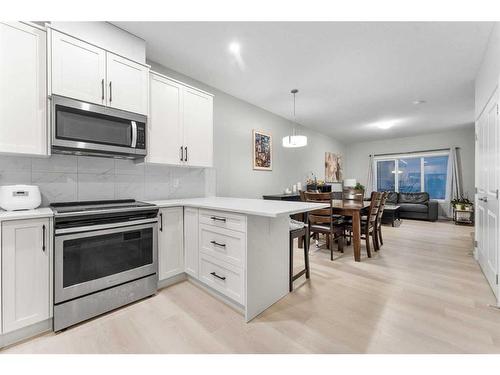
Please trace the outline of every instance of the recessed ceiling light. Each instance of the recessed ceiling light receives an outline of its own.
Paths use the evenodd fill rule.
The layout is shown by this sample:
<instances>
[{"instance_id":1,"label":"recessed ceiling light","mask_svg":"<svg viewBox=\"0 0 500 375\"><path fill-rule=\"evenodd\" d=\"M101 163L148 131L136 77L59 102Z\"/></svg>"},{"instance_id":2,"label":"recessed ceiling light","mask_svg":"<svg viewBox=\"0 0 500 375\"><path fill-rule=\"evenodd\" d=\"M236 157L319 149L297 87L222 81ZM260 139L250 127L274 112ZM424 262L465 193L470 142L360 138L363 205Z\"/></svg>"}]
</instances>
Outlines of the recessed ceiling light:
<instances>
[{"instance_id":1,"label":"recessed ceiling light","mask_svg":"<svg viewBox=\"0 0 500 375\"><path fill-rule=\"evenodd\" d=\"M231 53L237 55L240 53L241 47L239 43L235 42L231 42L228 48Z\"/></svg>"},{"instance_id":2,"label":"recessed ceiling light","mask_svg":"<svg viewBox=\"0 0 500 375\"><path fill-rule=\"evenodd\" d=\"M412 104L417 105L421 105L426 103L426 101L424 100L416 100L412 102Z\"/></svg>"}]
</instances>

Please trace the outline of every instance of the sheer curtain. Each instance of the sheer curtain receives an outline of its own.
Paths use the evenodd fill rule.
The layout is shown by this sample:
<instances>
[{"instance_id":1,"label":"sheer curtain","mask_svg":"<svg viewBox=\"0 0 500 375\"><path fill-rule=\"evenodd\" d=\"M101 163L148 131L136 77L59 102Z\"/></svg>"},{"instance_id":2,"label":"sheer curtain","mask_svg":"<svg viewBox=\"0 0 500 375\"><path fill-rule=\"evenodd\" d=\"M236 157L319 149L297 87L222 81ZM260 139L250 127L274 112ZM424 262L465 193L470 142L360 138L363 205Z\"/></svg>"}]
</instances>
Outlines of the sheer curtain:
<instances>
[{"instance_id":1,"label":"sheer curtain","mask_svg":"<svg viewBox=\"0 0 500 375\"><path fill-rule=\"evenodd\" d=\"M451 200L455 198L459 198L462 194L462 178L460 169L459 152L459 147L451 147L448 162L447 180L446 191L446 201L447 211L448 217L452 217L453 213L453 209L451 204Z\"/></svg>"},{"instance_id":2,"label":"sheer curtain","mask_svg":"<svg viewBox=\"0 0 500 375\"><path fill-rule=\"evenodd\" d=\"M369 158L369 164L368 168L366 184L365 189L365 197L369 197L370 196L373 189L373 185L374 181L373 182L374 176L374 155L370 153Z\"/></svg>"}]
</instances>

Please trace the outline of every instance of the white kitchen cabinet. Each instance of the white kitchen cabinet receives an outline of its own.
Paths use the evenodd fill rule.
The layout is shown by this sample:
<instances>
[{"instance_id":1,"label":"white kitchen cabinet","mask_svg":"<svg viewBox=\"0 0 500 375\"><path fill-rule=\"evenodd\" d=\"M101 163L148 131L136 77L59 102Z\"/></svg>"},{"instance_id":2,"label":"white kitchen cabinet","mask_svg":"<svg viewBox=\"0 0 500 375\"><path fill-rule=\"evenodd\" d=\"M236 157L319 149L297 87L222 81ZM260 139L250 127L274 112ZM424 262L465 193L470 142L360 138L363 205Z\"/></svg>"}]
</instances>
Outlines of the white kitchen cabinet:
<instances>
[{"instance_id":1,"label":"white kitchen cabinet","mask_svg":"<svg viewBox=\"0 0 500 375\"><path fill-rule=\"evenodd\" d=\"M150 76L150 115L148 119L148 153L146 161L151 163L172 164L180 165L182 163L181 156L181 148L183 144L182 114L181 110L182 106L182 93L183 87L178 83L165 78L159 75L152 73Z\"/></svg>"},{"instance_id":2,"label":"white kitchen cabinet","mask_svg":"<svg viewBox=\"0 0 500 375\"><path fill-rule=\"evenodd\" d=\"M44 30L19 22L1 22L0 28L0 152L37 155L47 155L47 105L46 82L46 34Z\"/></svg>"},{"instance_id":3,"label":"white kitchen cabinet","mask_svg":"<svg viewBox=\"0 0 500 375\"><path fill-rule=\"evenodd\" d=\"M159 280L164 280L184 272L183 226L183 207L161 208L159 214L160 223L158 241Z\"/></svg>"},{"instance_id":4,"label":"white kitchen cabinet","mask_svg":"<svg viewBox=\"0 0 500 375\"><path fill-rule=\"evenodd\" d=\"M107 91L107 105L111 107L136 113L148 115L148 100L149 94L148 90L149 78L149 67L124 58L107 51L106 63Z\"/></svg>"},{"instance_id":5,"label":"white kitchen cabinet","mask_svg":"<svg viewBox=\"0 0 500 375\"><path fill-rule=\"evenodd\" d=\"M185 259L185 272L193 277L198 278L199 256L199 237L198 230L199 226L198 209L194 208L184 207L184 237Z\"/></svg>"},{"instance_id":6,"label":"white kitchen cabinet","mask_svg":"<svg viewBox=\"0 0 500 375\"><path fill-rule=\"evenodd\" d=\"M90 44L54 30L51 30L51 93L98 104L106 104L106 51Z\"/></svg>"},{"instance_id":7,"label":"white kitchen cabinet","mask_svg":"<svg viewBox=\"0 0 500 375\"><path fill-rule=\"evenodd\" d=\"M184 158L188 165L202 167L211 167L213 164L213 96L194 89L187 87L184 89L183 106L183 118L184 140L185 153Z\"/></svg>"},{"instance_id":8,"label":"white kitchen cabinet","mask_svg":"<svg viewBox=\"0 0 500 375\"><path fill-rule=\"evenodd\" d=\"M213 96L169 78L153 72L150 75L150 107L148 156L146 160L152 163L160 163L201 167L211 167L213 163Z\"/></svg>"},{"instance_id":9,"label":"white kitchen cabinet","mask_svg":"<svg viewBox=\"0 0 500 375\"><path fill-rule=\"evenodd\" d=\"M50 28L51 36L51 79L50 86L52 94L64 96L87 102L94 103L141 114L148 115L149 79L149 66L132 61L107 51L103 49Z\"/></svg>"},{"instance_id":10,"label":"white kitchen cabinet","mask_svg":"<svg viewBox=\"0 0 500 375\"><path fill-rule=\"evenodd\" d=\"M7 333L51 318L51 299L50 264L52 251L50 237L50 218L37 219L17 220L3 222L1 230L2 267L2 308L3 334Z\"/></svg>"}]
</instances>

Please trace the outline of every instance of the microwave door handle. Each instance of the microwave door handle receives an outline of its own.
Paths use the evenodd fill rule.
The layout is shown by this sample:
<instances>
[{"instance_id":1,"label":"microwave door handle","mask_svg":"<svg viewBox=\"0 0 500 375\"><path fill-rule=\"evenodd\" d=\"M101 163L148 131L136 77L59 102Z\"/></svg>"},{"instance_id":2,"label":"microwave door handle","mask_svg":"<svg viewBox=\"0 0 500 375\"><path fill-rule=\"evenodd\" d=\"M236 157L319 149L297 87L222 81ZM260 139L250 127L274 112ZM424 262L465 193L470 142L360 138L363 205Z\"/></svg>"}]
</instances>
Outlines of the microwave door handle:
<instances>
[{"instance_id":1,"label":"microwave door handle","mask_svg":"<svg viewBox=\"0 0 500 375\"><path fill-rule=\"evenodd\" d=\"M131 121L132 129L132 139L131 146L132 148L136 148L137 138L137 125L135 121Z\"/></svg>"}]
</instances>

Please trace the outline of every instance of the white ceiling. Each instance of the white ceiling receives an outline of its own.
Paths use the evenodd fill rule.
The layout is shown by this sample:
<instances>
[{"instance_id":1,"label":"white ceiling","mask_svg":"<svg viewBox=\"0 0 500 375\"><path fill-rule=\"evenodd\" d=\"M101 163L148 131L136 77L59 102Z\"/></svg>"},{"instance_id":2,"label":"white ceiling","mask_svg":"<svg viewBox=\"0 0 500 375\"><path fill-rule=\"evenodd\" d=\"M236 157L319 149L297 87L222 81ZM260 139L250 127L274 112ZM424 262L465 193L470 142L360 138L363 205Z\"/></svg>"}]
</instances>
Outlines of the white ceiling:
<instances>
[{"instance_id":1,"label":"white ceiling","mask_svg":"<svg viewBox=\"0 0 500 375\"><path fill-rule=\"evenodd\" d=\"M474 120L474 80L482 58L493 23L469 22L401 22L397 23L385 22L253 22L113 22L118 26L147 40L147 58L279 115L292 119L291 88L298 88L297 105L297 121L303 125L331 135L345 143L374 139L405 136L469 126ZM233 40L241 44L241 62L228 52L228 46ZM394 120L395 125L390 130L383 130L372 124L383 120ZM425 105L412 105L414 100L426 100Z\"/></svg>"}]
</instances>

